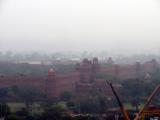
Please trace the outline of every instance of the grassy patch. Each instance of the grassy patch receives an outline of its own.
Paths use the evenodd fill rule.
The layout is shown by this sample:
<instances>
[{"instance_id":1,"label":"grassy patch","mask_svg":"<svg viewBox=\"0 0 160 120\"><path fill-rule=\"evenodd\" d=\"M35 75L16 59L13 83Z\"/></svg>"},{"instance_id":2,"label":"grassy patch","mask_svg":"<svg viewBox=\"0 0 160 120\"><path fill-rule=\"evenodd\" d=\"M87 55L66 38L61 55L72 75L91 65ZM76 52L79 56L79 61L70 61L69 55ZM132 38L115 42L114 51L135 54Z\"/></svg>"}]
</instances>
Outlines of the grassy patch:
<instances>
[{"instance_id":1,"label":"grassy patch","mask_svg":"<svg viewBox=\"0 0 160 120\"><path fill-rule=\"evenodd\" d=\"M13 102L15 103L11 102L13 103L7 103L10 108L11 112L15 112L22 109L22 108L26 107L24 103Z\"/></svg>"}]
</instances>

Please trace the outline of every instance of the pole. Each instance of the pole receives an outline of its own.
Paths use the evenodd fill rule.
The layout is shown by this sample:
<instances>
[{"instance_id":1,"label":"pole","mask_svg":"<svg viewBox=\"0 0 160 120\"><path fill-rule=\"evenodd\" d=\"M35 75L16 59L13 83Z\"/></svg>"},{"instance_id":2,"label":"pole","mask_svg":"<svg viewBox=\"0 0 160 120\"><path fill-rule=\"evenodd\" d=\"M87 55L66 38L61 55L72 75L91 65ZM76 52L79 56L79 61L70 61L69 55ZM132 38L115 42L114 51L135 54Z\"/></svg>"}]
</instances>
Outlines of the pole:
<instances>
[{"instance_id":1,"label":"pole","mask_svg":"<svg viewBox=\"0 0 160 120\"><path fill-rule=\"evenodd\" d=\"M118 103L121 111L123 115L124 119L125 120L130 120L129 116L128 115L128 114L124 108L124 107L119 98L111 82L106 81L107 83L111 88L115 97L116 97Z\"/></svg>"}]
</instances>

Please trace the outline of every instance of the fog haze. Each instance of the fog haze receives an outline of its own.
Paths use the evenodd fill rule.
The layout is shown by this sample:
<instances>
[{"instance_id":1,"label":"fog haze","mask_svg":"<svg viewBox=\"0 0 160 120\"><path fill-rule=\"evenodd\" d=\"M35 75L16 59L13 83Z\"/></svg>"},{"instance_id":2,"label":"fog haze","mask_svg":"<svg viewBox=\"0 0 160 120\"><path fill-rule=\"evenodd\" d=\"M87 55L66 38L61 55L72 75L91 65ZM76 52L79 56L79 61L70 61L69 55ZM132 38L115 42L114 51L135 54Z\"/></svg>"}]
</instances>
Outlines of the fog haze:
<instances>
[{"instance_id":1,"label":"fog haze","mask_svg":"<svg viewBox=\"0 0 160 120\"><path fill-rule=\"evenodd\" d=\"M107 51L115 53L120 53L124 54L131 53L160 53L160 2L157 0L0 0L0 51L5 51L9 50L14 51L42 51L46 52L65 51Z\"/></svg>"}]
</instances>

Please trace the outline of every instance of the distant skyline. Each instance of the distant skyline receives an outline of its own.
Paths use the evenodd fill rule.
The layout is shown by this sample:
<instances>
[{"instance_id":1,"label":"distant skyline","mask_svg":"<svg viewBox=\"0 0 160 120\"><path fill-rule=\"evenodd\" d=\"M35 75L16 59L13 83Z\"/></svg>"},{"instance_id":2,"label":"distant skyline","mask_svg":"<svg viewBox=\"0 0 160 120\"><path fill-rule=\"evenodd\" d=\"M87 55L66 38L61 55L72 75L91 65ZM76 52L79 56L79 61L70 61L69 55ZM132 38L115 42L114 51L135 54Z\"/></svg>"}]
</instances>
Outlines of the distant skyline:
<instances>
[{"instance_id":1,"label":"distant skyline","mask_svg":"<svg viewBox=\"0 0 160 120\"><path fill-rule=\"evenodd\" d=\"M10 50L14 52L30 52L34 51L45 52L56 52L71 51L75 52L86 51L108 51L109 53L120 54L128 54L153 53L157 54L160 53L160 0L0 0L0 51L6 51Z\"/></svg>"}]
</instances>

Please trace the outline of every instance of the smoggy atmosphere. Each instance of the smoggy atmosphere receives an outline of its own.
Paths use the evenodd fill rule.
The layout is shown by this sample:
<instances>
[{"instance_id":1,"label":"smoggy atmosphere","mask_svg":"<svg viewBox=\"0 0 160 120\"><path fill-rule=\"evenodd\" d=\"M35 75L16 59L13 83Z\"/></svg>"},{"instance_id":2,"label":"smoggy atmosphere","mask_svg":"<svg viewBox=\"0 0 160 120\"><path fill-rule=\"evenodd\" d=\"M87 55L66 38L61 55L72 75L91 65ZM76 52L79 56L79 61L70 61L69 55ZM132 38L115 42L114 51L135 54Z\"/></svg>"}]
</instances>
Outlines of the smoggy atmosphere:
<instances>
[{"instance_id":1,"label":"smoggy atmosphere","mask_svg":"<svg viewBox=\"0 0 160 120\"><path fill-rule=\"evenodd\" d=\"M0 0L0 51L8 51L8 50L16 52L28 52L37 51L41 52L74 51L108 51L112 53L120 53L124 54L135 53L153 53L155 54L160 52L160 13L160 2L157 0Z\"/></svg>"},{"instance_id":2,"label":"smoggy atmosphere","mask_svg":"<svg viewBox=\"0 0 160 120\"><path fill-rule=\"evenodd\" d=\"M160 120L160 0L0 0L0 120Z\"/></svg>"}]
</instances>

